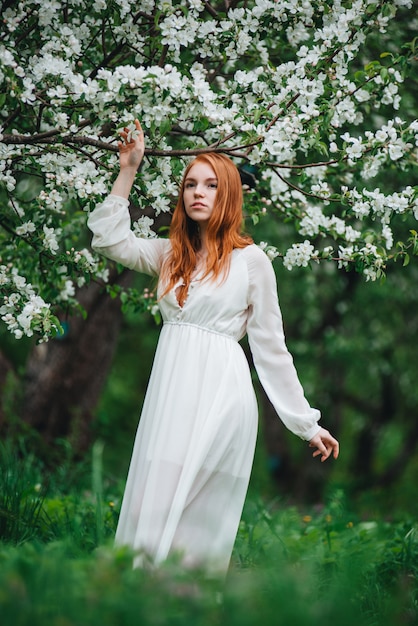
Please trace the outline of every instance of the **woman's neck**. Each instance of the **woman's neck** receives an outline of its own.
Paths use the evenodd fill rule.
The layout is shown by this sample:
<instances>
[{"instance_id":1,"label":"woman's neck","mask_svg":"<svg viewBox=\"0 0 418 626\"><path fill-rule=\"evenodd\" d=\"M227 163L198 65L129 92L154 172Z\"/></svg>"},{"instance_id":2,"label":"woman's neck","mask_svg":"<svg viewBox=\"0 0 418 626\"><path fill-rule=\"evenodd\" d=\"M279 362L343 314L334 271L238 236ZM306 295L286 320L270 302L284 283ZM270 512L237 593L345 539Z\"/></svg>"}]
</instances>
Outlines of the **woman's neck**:
<instances>
[{"instance_id":1,"label":"woman's neck","mask_svg":"<svg viewBox=\"0 0 418 626\"><path fill-rule=\"evenodd\" d=\"M207 237L206 229L201 229L200 236L200 247L198 251L197 252L198 257L202 259L206 258L207 254L208 254Z\"/></svg>"}]
</instances>

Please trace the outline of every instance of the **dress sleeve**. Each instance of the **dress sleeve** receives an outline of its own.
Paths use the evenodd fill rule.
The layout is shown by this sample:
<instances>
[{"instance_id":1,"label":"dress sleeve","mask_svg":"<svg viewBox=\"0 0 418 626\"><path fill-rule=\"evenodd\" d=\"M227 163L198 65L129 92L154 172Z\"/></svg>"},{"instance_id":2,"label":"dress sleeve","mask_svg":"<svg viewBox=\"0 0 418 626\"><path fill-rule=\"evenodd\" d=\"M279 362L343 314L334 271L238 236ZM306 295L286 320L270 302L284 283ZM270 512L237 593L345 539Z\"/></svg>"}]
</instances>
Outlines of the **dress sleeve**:
<instances>
[{"instance_id":1,"label":"dress sleeve","mask_svg":"<svg viewBox=\"0 0 418 626\"><path fill-rule=\"evenodd\" d=\"M249 313L247 323L247 333L255 367L261 383L277 413L287 428L303 439L309 441L316 435L320 428L317 423L320 418L320 412L310 406L306 399L294 365L293 359L286 346L281 313L278 300L276 278L270 261L265 253L255 245L246 248L249 277Z\"/></svg>"},{"instance_id":2,"label":"dress sleeve","mask_svg":"<svg viewBox=\"0 0 418 626\"><path fill-rule=\"evenodd\" d=\"M133 270L154 276L159 274L163 260L169 249L170 244L168 239L148 239L136 237L131 228L131 221L128 208L130 203L124 198L110 194L89 216L87 224L93 233L92 244L93 249L106 257L123 265Z\"/></svg>"}]
</instances>

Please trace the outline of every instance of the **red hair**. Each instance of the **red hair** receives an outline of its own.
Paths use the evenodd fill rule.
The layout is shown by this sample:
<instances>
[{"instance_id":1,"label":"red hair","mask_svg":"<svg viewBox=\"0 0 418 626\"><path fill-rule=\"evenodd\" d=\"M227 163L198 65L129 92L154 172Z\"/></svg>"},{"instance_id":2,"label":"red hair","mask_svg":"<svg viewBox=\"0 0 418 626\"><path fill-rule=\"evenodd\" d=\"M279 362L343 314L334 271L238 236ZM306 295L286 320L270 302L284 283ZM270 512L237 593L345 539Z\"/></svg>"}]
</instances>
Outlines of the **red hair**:
<instances>
[{"instance_id":1,"label":"red hair","mask_svg":"<svg viewBox=\"0 0 418 626\"><path fill-rule=\"evenodd\" d=\"M215 153L206 153L198 156L186 167L181 184L177 203L172 218L169 235L173 250L164 265L162 273L167 285L163 295L169 292L179 280L183 278L184 284L179 290L178 299L182 305L185 301L191 280L192 275L197 263L197 253L201 246L201 242L198 223L193 221L187 216L184 205L183 198L185 180L192 166L196 163L201 162L211 166L217 178L217 188L214 207L207 226L207 247L208 253L202 279L211 275L211 279L215 280L222 274L226 275L229 265L231 251L236 248L243 248L253 243L252 238L242 233L243 221L242 207L243 201L242 184L238 170L233 161L224 155Z\"/></svg>"}]
</instances>

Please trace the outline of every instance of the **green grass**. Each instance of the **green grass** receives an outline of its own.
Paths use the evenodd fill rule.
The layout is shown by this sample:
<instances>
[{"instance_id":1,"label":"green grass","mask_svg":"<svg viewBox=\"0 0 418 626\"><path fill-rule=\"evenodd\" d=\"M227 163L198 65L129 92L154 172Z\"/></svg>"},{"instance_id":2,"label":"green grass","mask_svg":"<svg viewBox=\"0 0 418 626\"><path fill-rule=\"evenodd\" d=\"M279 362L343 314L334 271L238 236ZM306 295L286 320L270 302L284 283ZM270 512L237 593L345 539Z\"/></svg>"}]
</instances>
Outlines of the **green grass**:
<instances>
[{"instance_id":1,"label":"green grass","mask_svg":"<svg viewBox=\"0 0 418 626\"><path fill-rule=\"evenodd\" d=\"M85 474L87 481L69 479L70 471L48 477L49 488L44 487L45 473L30 456L22 456L0 447L0 623L4 626L113 626L148 625L309 626L386 626L418 624L418 533L413 520L362 520L349 511L342 492L336 491L320 510L304 511L275 502L268 503L251 498L246 503L227 580L224 584L207 578L203 572L184 572L175 558L156 570L132 570L132 554L126 549L114 548L113 539L123 486L109 483L101 475L101 447L97 445Z\"/></svg>"}]
</instances>

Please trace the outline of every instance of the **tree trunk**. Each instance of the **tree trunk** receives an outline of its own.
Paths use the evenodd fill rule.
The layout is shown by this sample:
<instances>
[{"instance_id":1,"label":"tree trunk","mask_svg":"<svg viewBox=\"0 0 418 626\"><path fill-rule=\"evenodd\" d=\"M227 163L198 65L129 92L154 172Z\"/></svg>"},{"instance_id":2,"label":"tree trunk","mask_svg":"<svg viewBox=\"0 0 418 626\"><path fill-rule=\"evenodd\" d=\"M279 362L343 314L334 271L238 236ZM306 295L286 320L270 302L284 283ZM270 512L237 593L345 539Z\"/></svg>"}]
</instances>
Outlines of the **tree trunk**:
<instances>
[{"instance_id":1,"label":"tree trunk","mask_svg":"<svg viewBox=\"0 0 418 626\"><path fill-rule=\"evenodd\" d=\"M5 398L4 391L7 380L9 374L13 369L11 364L5 356L0 351L0 433L2 430L6 419L5 412L6 414L4 403Z\"/></svg>"},{"instance_id":2,"label":"tree trunk","mask_svg":"<svg viewBox=\"0 0 418 626\"><path fill-rule=\"evenodd\" d=\"M88 314L85 320L81 315L70 317L66 322L66 332L64 336L35 346L27 362L21 418L39 433L43 446L50 447L56 439L63 438L70 441L75 452L80 453L88 448L91 441L91 426L94 410L96 406L114 355L122 319L121 309L119 300L110 298L100 285L92 284L82 289L78 299ZM131 272L125 271L112 281L127 287L131 279Z\"/></svg>"}]
</instances>

